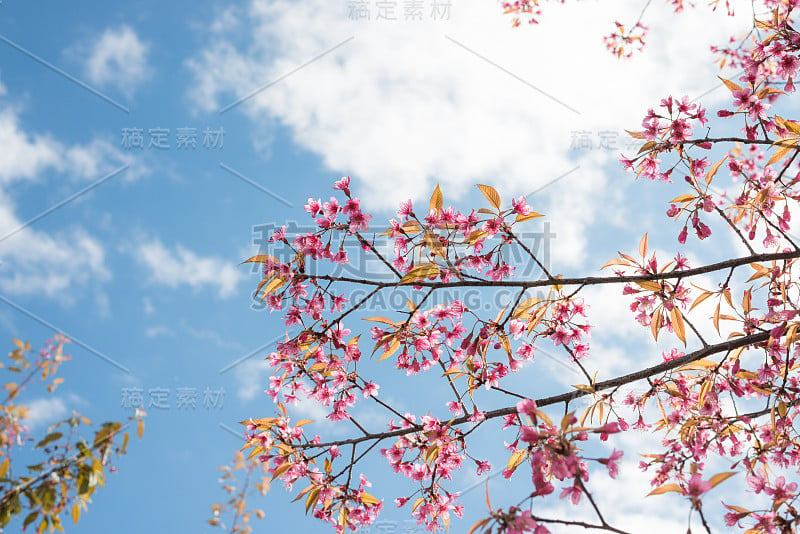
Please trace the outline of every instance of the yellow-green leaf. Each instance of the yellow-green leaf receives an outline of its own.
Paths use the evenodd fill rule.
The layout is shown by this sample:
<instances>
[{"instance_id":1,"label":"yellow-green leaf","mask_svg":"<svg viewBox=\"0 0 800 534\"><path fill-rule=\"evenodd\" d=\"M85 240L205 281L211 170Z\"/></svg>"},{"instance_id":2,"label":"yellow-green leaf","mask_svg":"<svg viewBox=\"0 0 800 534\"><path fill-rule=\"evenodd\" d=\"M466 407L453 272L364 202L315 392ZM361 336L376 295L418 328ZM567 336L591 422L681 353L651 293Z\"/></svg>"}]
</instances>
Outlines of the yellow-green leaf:
<instances>
[{"instance_id":1,"label":"yellow-green leaf","mask_svg":"<svg viewBox=\"0 0 800 534\"><path fill-rule=\"evenodd\" d=\"M443 206L443 197L439 185L437 184L436 188L435 188L430 200L430 210L441 210Z\"/></svg>"},{"instance_id":2,"label":"yellow-green leaf","mask_svg":"<svg viewBox=\"0 0 800 534\"><path fill-rule=\"evenodd\" d=\"M277 290L284 285L287 281L287 279L281 276L276 276L263 288L262 301L269 295Z\"/></svg>"},{"instance_id":3,"label":"yellow-green leaf","mask_svg":"<svg viewBox=\"0 0 800 534\"><path fill-rule=\"evenodd\" d=\"M400 345L400 341L396 339L390 344L390 347L381 355L377 361L380 362L390 357L396 352Z\"/></svg>"},{"instance_id":4,"label":"yellow-green leaf","mask_svg":"<svg viewBox=\"0 0 800 534\"><path fill-rule=\"evenodd\" d=\"M488 231L479 230L475 230L470 233L467 237L466 241L467 245L471 246L473 245L482 239L486 238L488 235Z\"/></svg>"},{"instance_id":5,"label":"yellow-green leaf","mask_svg":"<svg viewBox=\"0 0 800 534\"><path fill-rule=\"evenodd\" d=\"M381 501L375 497L368 493L362 493L360 497L361 502L367 505L376 505L380 504Z\"/></svg>"},{"instance_id":6,"label":"yellow-green leaf","mask_svg":"<svg viewBox=\"0 0 800 534\"><path fill-rule=\"evenodd\" d=\"M532 307L541 302L541 299L533 297L520 302L516 309L512 313L511 317L514 319L518 318L525 313L529 311Z\"/></svg>"},{"instance_id":7,"label":"yellow-green leaf","mask_svg":"<svg viewBox=\"0 0 800 534\"><path fill-rule=\"evenodd\" d=\"M734 91L740 91L743 89L735 83L729 80L719 77L719 78L733 94Z\"/></svg>"},{"instance_id":8,"label":"yellow-green leaf","mask_svg":"<svg viewBox=\"0 0 800 534\"><path fill-rule=\"evenodd\" d=\"M629 262L623 259L617 258L610 260L604 264L600 269L604 269L611 266L618 265L626 266L630 266Z\"/></svg>"},{"instance_id":9,"label":"yellow-green leaf","mask_svg":"<svg viewBox=\"0 0 800 534\"><path fill-rule=\"evenodd\" d=\"M321 491L321 487L316 487L309 492L306 498L305 505L305 509L307 515L310 509L314 507L319 497Z\"/></svg>"},{"instance_id":10,"label":"yellow-green leaf","mask_svg":"<svg viewBox=\"0 0 800 534\"><path fill-rule=\"evenodd\" d=\"M524 449L517 449L512 454L508 461L507 469L511 471L517 467L523 462L525 458L527 453Z\"/></svg>"},{"instance_id":11,"label":"yellow-green leaf","mask_svg":"<svg viewBox=\"0 0 800 534\"><path fill-rule=\"evenodd\" d=\"M500 197L498 193L493 187L486 185L482 184L478 184L478 187L489 202L495 209L500 209L501 205L501 201Z\"/></svg>"},{"instance_id":12,"label":"yellow-green leaf","mask_svg":"<svg viewBox=\"0 0 800 534\"><path fill-rule=\"evenodd\" d=\"M684 194L676 197L669 202L674 204L691 202L697 198L695 195L688 194Z\"/></svg>"},{"instance_id":13,"label":"yellow-green leaf","mask_svg":"<svg viewBox=\"0 0 800 534\"><path fill-rule=\"evenodd\" d=\"M727 155L712 166L708 172L705 179L706 184L710 184L714 176L717 172L722 163L726 160L728 156Z\"/></svg>"},{"instance_id":14,"label":"yellow-green leaf","mask_svg":"<svg viewBox=\"0 0 800 534\"><path fill-rule=\"evenodd\" d=\"M767 162L766 165L768 166L779 161L787 155L791 151L797 148L797 141L789 138L783 138L776 141L772 145L780 145L778 149L773 154Z\"/></svg>"},{"instance_id":15,"label":"yellow-green leaf","mask_svg":"<svg viewBox=\"0 0 800 534\"><path fill-rule=\"evenodd\" d=\"M693 310L694 308L708 298L713 295L713 293L708 291L704 291L700 296L696 298L692 304L689 309L689 311Z\"/></svg>"},{"instance_id":16,"label":"yellow-green leaf","mask_svg":"<svg viewBox=\"0 0 800 534\"><path fill-rule=\"evenodd\" d=\"M645 280L643 281L637 281L636 284L646 290L650 291L657 292L661 290L661 286L658 282Z\"/></svg>"},{"instance_id":17,"label":"yellow-green leaf","mask_svg":"<svg viewBox=\"0 0 800 534\"><path fill-rule=\"evenodd\" d=\"M665 484L655 489L648 494L648 496L653 495L658 495L669 492L674 492L683 493L682 489L679 485L672 483L668 483L670 484Z\"/></svg>"},{"instance_id":18,"label":"yellow-green leaf","mask_svg":"<svg viewBox=\"0 0 800 534\"><path fill-rule=\"evenodd\" d=\"M269 255L256 255L242 262L242 264L251 262L256 263L274 263L278 264L282 263L278 259L273 256Z\"/></svg>"},{"instance_id":19,"label":"yellow-green leaf","mask_svg":"<svg viewBox=\"0 0 800 534\"><path fill-rule=\"evenodd\" d=\"M719 364L712 360L705 358L701 358L701 359L691 362L677 369L678 372L697 370L703 371L717 366Z\"/></svg>"},{"instance_id":20,"label":"yellow-green leaf","mask_svg":"<svg viewBox=\"0 0 800 534\"><path fill-rule=\"evenodd\" d=\"M273 480L279 477L291 468L292 464L290 461L286 461L280 465L276 468L274 470L272 474L272 478Z\"/></svg>"},{"instance_id":21,"label":"yellow-green leaf","mask_svg":"<svg viewBox=\"0 0 800 534\"><path fill-rule=\"evenodd\" d=\"M712 476L709 480L710 485L711 484L712 488L718 485L729 478L737 474L736 472L724 472Z\"/></svg>"},{"instance_id":22,"label":"yellow-green leaf","mask_svg":"<svg viewBox=\"0 0 800 534\"><path fill-rule=\"evenodd\" d=\"M686 345L685 326L681 311L675 305L670 312L670 317L673 329L677 337Z\"/></svg>"},{"instance_id":23,"label":"yellow-green leaf","mask_svg":"<svg viewBox=\"0 0 800 534\"><path fill-rule=\"evenodd\" d=\"M430 263L423 263L416 266L403 276L399 284L407 284L421 281L429 277L433 277L439 274L439 268L436 264Z\"/></svg>"},{"instance_id":24,"label":"yellow-green leaf","mask_svg":"<svg viewBox=\"0 0 800 534\"><path fill-rule=\"evenodd\" d=\"M637 132L626 130L625 130L628 135L636 139L644 139L647 137L646 136L645 132Z\"/></svg>"},{"instance_id":25,"label":"yellow-green leaf","mask_svg":"<svg viewBox=\"0 0 800 534\"><path fill-rule=\"evenodd\" d=\"M516 215L515 222L522 222L536 218L542 217L545 215L535 212L529 212L529 213L525 215L519 214Z\"/></svg>"},{"instance_id":26,"label":"yellow-green leaf","mask_svg":"<svg viewBox=\"0 0 800 534\"><path fill-rule=\"evenodd\" d=\"M378 322L387 324L392 325L395 323L390 319L384 317L378 316L373 316L375 317L366 318L362 320L369 321Z\"/></svg>"}]
</instances>

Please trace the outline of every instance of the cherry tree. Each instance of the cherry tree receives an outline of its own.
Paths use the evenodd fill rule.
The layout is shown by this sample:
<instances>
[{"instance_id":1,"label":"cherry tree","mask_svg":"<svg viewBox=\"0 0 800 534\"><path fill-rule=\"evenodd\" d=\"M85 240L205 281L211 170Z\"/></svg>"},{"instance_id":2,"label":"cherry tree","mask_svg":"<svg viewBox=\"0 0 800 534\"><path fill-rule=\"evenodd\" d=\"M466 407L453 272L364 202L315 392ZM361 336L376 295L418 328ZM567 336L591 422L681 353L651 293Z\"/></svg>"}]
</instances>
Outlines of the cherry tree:
<instances>
[{"instance_id":1,"label":"cherry tree","mask_svg":"<svg viewBox=\"0 0 800 534\"><path fill-rule=\"evenodd\" d=\"M77 524L82 512L87 510L94 492L105 484L106 473L115 471L110 462L113 455L125 454L129 440L128 427L135 424L139 438L144 433L143 411L139 410L125 422L106 422L98 427L90 438L83 437L82 427L93 427L90 420L75 411L68 419L50 425L45 435L35 438L26 424L30 417L28 404L19 401L19 394L26 388L33 385L43 386L50 395L64 380L55 376L60 365L70 359L64 352L64 344L70 340L58 334L35 355L31 354L30 343L13 340L16 348L9 353L7 364L0 363L0 369L10 377L3 386L5 396L0 403L0 533L15 517L20 516L23 530L33 525L38 533L59 531L63 532L62 514L67 513ZM41 461L24 466L19 465L21 461L29 463L31 453L41 455Z\"/></svg>"},{"instance_id":2,"label":"cherry tree","mask_svg":"<svg viewBox=\"0 0 800 534\"><path fill-rule=\"evenodd\" d=\"M793 532L800 522L797 508L800 441L794 422L800 408L798 243L790 232L798 201L800 124L775 112L794 91L800 35L792 26L798 0L771 0L748 36L713 50L722 64L742 72L733 79L722 79L731 96L728 105L712 112L685 97L666 96L643 116L642 126L629 133L642 143L639 152L620 161L637 178L682 184L684 192L664 204L667 217L675 222L676 247L694 239L700 247L712 233L731 233L746 252L712 263L692 265L679 251L666 257L654 253L645 232L637 248L608 259L602 272L580 277L561 276L523 236L526 225L540 216L523 196L506 203L491 185L477 185L486 202L472 210L447 204L438 185L425 205L402 202L395 218L379 224L362 204L348 176L336 181L329 201L310 198L305 208L316 229L292 236L282 227L270 240L293 251L288 258L263 253L245 260L261 270L255 297L283 316L287 337L267 359L272 371L267 391L278 410L244 421L247 452L265 465L270 476L296 492L306 511L341 533L371 524L386 506L400 506L429 531L446 528L465 511L451 480L462 469L486 474L492 467L474 439L485 428L505 451L501 474L507 479L524 479L526 489L513 506L489 507L470 532L545 532L566 526L625 532L607 520L591 491L596 477L616 477L623 452L615 444L627 434L647 429L660 437L661 448L644 453L640 467L651 476L653 500L669 492L683 497L696 525L710 533L714 523L755 532ZM583 297L588 287L612 286L630 301L631 318L655 340L651 347L638 347L641 368L616 377L590 373L592 314ZM370 372L377 364L397 369L392 381L413 383L431 375L450 398L419 413L404 413L382 398L379 384ZM517 373L537 368L541 347L556 347L584 379L569 389L544 396L512 379ZM381 456L392 471L415 486L412 492L392 495L392 488L373 488L362 462L369 454ZM335 426L351 433L324 437L308 431L311 420L294 418L291 406L308 398L320 403ZM468 289L509 294L507 305L489 315L457 296ZM589 502L594 520L542 515L543 504L559 498L574 504ZM381 265L380 273L353 275L340 269L352 260L345 240L357 240L358 251ZM369 316L377 301L392 292L404 294L408 306ZM711 491L733 477L749 488L719 503ZM366 403L385 416L380 430L357 419L356 408ZM503 5L509 13L535 15L536 1ZM713 114L717 126L741 133L713 137L708 120ZM633 42L622 27L612 52ZM542 275L535 278L514 275L532 263Z\"/></svg>"}]
</instances>

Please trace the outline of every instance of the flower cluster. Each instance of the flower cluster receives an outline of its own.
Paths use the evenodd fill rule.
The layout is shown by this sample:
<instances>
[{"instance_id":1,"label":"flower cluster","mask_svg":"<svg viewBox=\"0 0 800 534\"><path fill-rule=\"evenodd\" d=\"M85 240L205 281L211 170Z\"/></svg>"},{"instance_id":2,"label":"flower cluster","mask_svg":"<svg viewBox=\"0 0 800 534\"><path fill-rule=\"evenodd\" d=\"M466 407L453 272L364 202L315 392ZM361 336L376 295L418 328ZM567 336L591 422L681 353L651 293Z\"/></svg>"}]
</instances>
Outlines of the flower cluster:
<instances>
[{"instance_id":1,"label":"flower cluster","mask_svg":"<svg viewBox=\"0 0 800 534\"><path fill-rule=\"evenodd\" d=\"M645 46L645 38L647 34L648 28L639 21L630 28L626 30L624 25L617 21L615 21L616 31L603 38L606 48L614 55L619 58L631 58L635 52L640 52Z\"/></svg>"}]
</instances>

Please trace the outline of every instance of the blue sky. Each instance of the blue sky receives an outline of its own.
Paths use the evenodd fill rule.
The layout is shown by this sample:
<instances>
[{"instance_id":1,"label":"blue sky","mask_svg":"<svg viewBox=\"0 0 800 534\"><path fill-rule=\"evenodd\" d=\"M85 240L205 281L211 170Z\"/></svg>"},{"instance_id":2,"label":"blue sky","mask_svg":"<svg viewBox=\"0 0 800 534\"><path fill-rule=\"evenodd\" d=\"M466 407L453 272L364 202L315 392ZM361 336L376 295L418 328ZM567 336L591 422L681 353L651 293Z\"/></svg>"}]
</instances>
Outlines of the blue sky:
<instances>
[{"instance_id":1,"label":"blue sky","mask_svg":"<svg viewBox=\"0 0 800 534\"><path fill-rule=\"evenodd\" d=\"M674 186L634 182L615 162L626 146L623 129L637 129L645 112L667 94L700 96L709 107L723 98L707 48L748 27L746 14L731 18L701 10L674 18L664 6L654 5L648 13L651 35L647 52L631 61L618 63L601 45L615 18L635 20L642 5L624 1L612 15L599 2L546 6L542 26L512 30L494 1L453 1L447 16L433 17L427 1L420 18L404 19L404 2L396 2L396 21L379 17L374 2L367 2L371 17L353 20L350 1L256 1L227 5L178 1L37 3L6 0L0 6L0 183L0 334L41 344L56 329L77 340L68 347L73 359L61 369L66 382L47 402L34 390L25 399L38 402L34 432L77 409L94 421L125 419L130 413L123 400L135 387L142 391L148 415L144 440L135 440L75 532L208 532L209 504L222 500L214 467L227 463L241 442L224 428L249 417L270 415L272 403L261 393L268 381L264 346L286 333L279 317L250 307L257 275L238 263L256 252L261 227L309 222L302 208L309 196L328 198L333 181L348 174L379 232L402 199L425 203L436 183L441 183L446 200L464 208L481 200L473 184L493 183L506 199L525 193L555 233L549 260L555 272L592 274L620 249L633 249L644 231L651 229L651 241L670 251L679 230L662 215ZM627 351L648 334L635 324L618 291L603 288L586 297L610 307L597 317L596 367L616 374L638 363ZM388 367L376 370L384 396L420 413L441 408L442 401L408 398L409 386L427 392L425 378L411 386ZM262 504L270 519L255 532L280 532L296 527L302 512L277 485ZM536 393L575 381L555 360L543 359L535 372L520 379L537 385ZM386 517L402 532L408 516L393 509L388 491ZM371 463L384 487L395 487L381 460ZM626 515L633 526L649 513L636 501ZM150 391L166 391L168 407L150 407ZM179 391L197 393L196 408L178 406ZM705 259L736 245L723 235ZM476 478L465 471L452 489L472 487ZM631 464L625 483L647 484ZM478 518L482 491L473 491L472 519ZM216 406L203 404L205 390L222 396ZM302 531L327 532L329 528L307 521ZM504 485L493 483L500 501L511 494ZM136 130L142 134L142 147L129 143ZM320 415L310 404L299 410L305 415ZM613 484L601 490L614 503ZM178 144L195 136L195 146Z\"/></svg>"}]
</instances>

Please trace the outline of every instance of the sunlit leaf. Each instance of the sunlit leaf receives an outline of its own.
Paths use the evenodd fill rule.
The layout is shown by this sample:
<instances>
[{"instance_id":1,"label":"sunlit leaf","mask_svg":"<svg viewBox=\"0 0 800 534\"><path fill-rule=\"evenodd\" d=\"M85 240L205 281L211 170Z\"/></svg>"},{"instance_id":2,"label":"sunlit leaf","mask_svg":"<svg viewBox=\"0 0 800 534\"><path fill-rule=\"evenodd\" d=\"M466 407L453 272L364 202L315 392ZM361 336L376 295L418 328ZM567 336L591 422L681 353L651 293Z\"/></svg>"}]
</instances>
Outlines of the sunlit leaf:
<instances>
[{"instance_id":1,"label":"sunlit leaf","mask_svg":"<svg viewBox=\"0 0 800 534\"><path fill-rule=\"evenodd\" d=\"M674 331L676 335L684 344L686 346L685 326L681 311L679 310L677 306L673 306L672 310L670 312L670 318Z\"/></svg>"},{"instance_id":2,"label":"sunlit leaf","mask_svg":"<svg viewBox=\"0 0 800 534\"><path fill-rule=\"evenodd\" d=\"M654 495L658 495L663 494L669 492L674 492L683 493L683 489L678 485L673 483L668 483L670 484L665 484L651 491L647 496Z\"/></svg>"},{"instance_id":3,"label":"sunlit leaf","mask_svg":"<svg viewBox=\"0 0 800 534\"><path fill-rule=\"evenodd\" d=\"M529 212L529 213L525 215L519 214L516 215L515 222L522 222L537 218L543 217L545 215L535 212Z\"/></svg>"},{"instance_id":4,"label":"sunlit leaf","mask_svg":"<svg viewBox=\"0 0 800 534\"><path fill-rule=\"evenodd\" d=\"M610 260L604 264L600 269L604 269L611 266L618 265L627 266L631 266L631 264L627 261L623 259L617 258Z\"/></svg>"},{"instance_id":5,"label":"sunlit leaf","mask_svg":"<svg viewBox=\"0 0 800 534\"><path fill-rule=\"evenodd\" d=\"M500 209L501 205L501 201L500 197L498 193L493 187L486 185L482 184L478 184L478 187L489 202L495 209Z\"/></svg>"},{"instance_id":6,"label":"sunlit leaf","mask_svg":"<svg viewBox=\"0 0 800 534\"><path fill-rule=\"evenodd\" d=\"M314 487L314 489L309 492L306 498L305 505L305 509L307 515L310 509L314 507L318 500L321 491L321 487Z\"/></svg>"},{"instance_id":7,"label":"sunlit leaf","mask_svg":"<svg viewBox=\"0 0 800 534\"><path fill-rule=\"evenodd\" d=\"M509 471L513 471L517 467L523 462L527 454L527 452L523 449L516 449L510 457L508 461L507 468Z\"/></svg>"},{"instance_id":8,"label":"sunlit leaf","mask_svg":"<svg viewBox=\"0 0 800 534\"><path fill-rule=\"evenodd\" d=\"M430 202L430 210L441 210L443 206L443 198L441 190L439 185L437 184L431 197Z\"/></svg>"},{"instance_id":9,"label":"sunlit leaf","mask_svg":"<svg viewBox=\"0 0 800 534\"><path fill-rule=\"evenodd\" d=\"M712 166L706 175L705 180L706 184L710 184L713 178L722 164L728 157L727 155L713 165Z\"/></svg>"},{"instance_id":10,"label":"sunlit leaf","mask_svg":"<svg viewBox=\"0 0 800 534\"><path fill-rule=\"evenodd\" d=\"M694 195L688 194L683 194L676 197L669 202L672 203L676 204L680 203L687 203L692 201L698 198Z\"/></svg>"},{"instance_id":11,"label":"sunlit leaf","mask_svg":"<svg viewBox=\"0 0 800 534\"><path fill-rule=\"evenodd\" d=\"M368 493L363 492L360 497L361 502L367 505L376 505L380 504L381 501L375 497Z\"/></svg>"},{"instance_id":12,"label":"sunlit leaf","mask_svg":"<svg viewBox=\"0 0 800 534\"><path fill-rule=\"evenodd\" d=\"M278 259L273 256L269 255L257 255L243 261L240 265L246 263L273 263L278 264L282 263Z\"/></svg>"},{"instance_id":13,"label":"sunlit leaf","mask_svg":"<svg viewBox=\"0 0 800 534\"><path fill-rule=\"evenodd\" d=\"M741 87L735 83L731 81L718 76L719 78L732 93L735 91L742 91Z\"/></svg>"},{"instance_id":14,"label":"sunlit leaf","mask_svg":"<svg viewBox=\"0 0 800 534\"><path fill-rule=\"evenodd\" d=\"M709 291L704 291L700 296L696 298L692 304L689 309L689 311L693 310L695 307L714 294L715 293L713 293Z\"/></svg>"},{"instance_id":15,"label":"sunlit leaf","mask_svg":"<svg viewBox=\"0 0 800 534\"><path fill-rule=\"evenodd\" d=\"M655 292L659 292L661 289L661 284L655 281L643 280L645 281L637 281L636 284L646 290Z\"/></svg>"},{"instance_id":16,"label":"sunlit leaf","mask_svg":"<svg viewBox=\"0 0 800 534\"><path fill-rule=\"evenodd\" d=\"M781 138L774 142L773 145L780 145L778 149L774 152L765 165L768 166L773 164L779 161L787 155L788 153L797 148L797 140L789 138Z\"/></svg>"},{"instance_id":17,"label":"sunlit leaf","mask_svg":"<svg viewBox=\"0 0 800 534\"><path fill-rule=\"evenodd\" d=\"M713 475L709 480L710 485L711 483L712 488L718 485L729 478L737 474L736 472L724 472Z\"/></svg>"},{"instance_id":18,"label":"sunlit leaf","mask_svg":"<svg viewBox=\"0 0 800 534\"><path fill-rule=\"evenodd\" d=\"M439 268L436 264L430 263L423 263L416 266L403 276L399 284L407 284L421 281L427 278L436 276L440 273Z\"/></svg>"},{"instance_id":19,"label":"sunlit leaf","mask_svg":"<svg viewBox=\"0 0 800 534\"><path fill-rule=\"evenodd\" d=\"M396 339L390 344L388 349L381 355L377 361L380 362L392 356L397 350L400 346L400 341Z\"/></svg>"},{"instance_id":20,"label":"sunlit leaf","mask_svg":"<svg viewBox=\"0 0 800 534\"><path fill-rule=\"evenodd\" d=\"M41 448L59 439L64 435L60 432L54 432L47 435L40 441L36 444L35 448Z\"/></svg>"}]
</instances>

